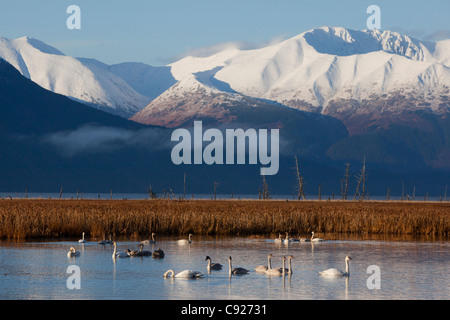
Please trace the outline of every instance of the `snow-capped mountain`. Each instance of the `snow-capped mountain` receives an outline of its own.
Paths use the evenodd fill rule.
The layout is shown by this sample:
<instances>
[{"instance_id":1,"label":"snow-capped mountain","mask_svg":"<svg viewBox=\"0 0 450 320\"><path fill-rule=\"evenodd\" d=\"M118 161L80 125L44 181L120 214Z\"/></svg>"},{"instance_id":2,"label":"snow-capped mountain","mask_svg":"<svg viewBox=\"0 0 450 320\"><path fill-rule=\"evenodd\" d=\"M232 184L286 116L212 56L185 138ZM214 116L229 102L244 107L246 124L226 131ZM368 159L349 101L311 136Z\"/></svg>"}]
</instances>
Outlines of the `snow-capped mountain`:
<instances>
[{"instance_id":1,"label":"snow-capped mountain","mask_svg":"<svg viewBox=\"0 0 450 320\"><path fill-rule=\"evenodd\" d=\"M122 78L109 70L107 65L93 59L78 59L66 55L54 48L38 40L27 37L16 39L9 39L0 37L0 57L8 62L21 72L21 74L46 89L69 97L81 102L88 103L100 109L126 117L130 116L144 108L152 99L136 91Z\"/></svg>"},{"instance_id":2,"label":"snow-capped mountain","mask_svg":"<svg viewBox=\"0 0 450 320\"><path fill-rule=\"evenodd\" d=\"M450 40L435 42L423 42L395 32L374 30L359 31L336 27L324 27L305 32L297 36L263 48L251 50L227 49L207 57L186 57L170 65L173 76L178 82L131 119L144 123L161 123L161 117L170 117L175 110L183 110L182 114L191 117L193 113L213 107L218 102L203 93L208 87L223 100L231 101L237 97L273 101L292 108L329 115L348 123L351 131L357 132L358 128L353 128L355 117L367 116L373 119L383 115L411 110L424 109L437 114L450 108L449 96L450 82Z\"/></svg>"}]
</instances>

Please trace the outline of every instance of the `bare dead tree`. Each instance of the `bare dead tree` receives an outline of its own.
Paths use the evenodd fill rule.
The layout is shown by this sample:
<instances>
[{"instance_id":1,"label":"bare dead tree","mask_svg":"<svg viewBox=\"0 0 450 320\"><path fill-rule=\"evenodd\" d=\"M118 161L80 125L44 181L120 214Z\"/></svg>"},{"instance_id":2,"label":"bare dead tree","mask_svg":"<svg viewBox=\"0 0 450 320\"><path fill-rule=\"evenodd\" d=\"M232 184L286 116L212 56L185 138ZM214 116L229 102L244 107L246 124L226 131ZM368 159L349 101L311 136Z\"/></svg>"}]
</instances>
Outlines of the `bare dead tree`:
<instances>
[{"instance_id":1,"label":"bare dead tree","mask_svg":"<svg viewBox=\"0 0 450 320\"><path fill-rule=\"evenodd\" d=\"M300 176L300 174L298 162L297 156L295 156L296 170L296 177L298 193L298 200L301 200L302 196L304 201L306 198L304 194L303 183L303 177Z\"/></svg>"},{"instance_id":2,"label":"bare dead tree","mask_svg":"<svg viewBox=\"0 0 450 320\"><path fill-rule=\"evenodd\" d=\"M265 200L269 199L270 195L269 194L269 190L268 185L266 181L265 175L263 175L263 179L262 192L261 190L263 200Z\"/></svg>"},{"instance_id":3,"label":"bare dead tree","mask_svg":"<svg viewBox=\"0 0 450 320\"><path fill-rule=\"evenodd\" d=\"M365 198L366 191L365 187L366 177L366 169L365 158L364 156L363 166L360 173L357 177L358 182L357 185L356 191L354 197L354 199L355 201L358 195L360 199L364 200ZM361 185L362 183L362 196L360 193L359 189Z\"/></svg>"},{"instance_id":4,"label":"bare dead tree","mask_svg":"<svg viewBox=\"0 0 450 320\"><path fill-rule=\"evenodd\" d=\"M213 189L214 193L214 200L216 200L216 193L217 189L220 184L219 182L214 182L213 185L214 191Z\"/></svg>"},{"instance_id":5,"label":"bare dead tree","mask_svg":"<svg viewBox=\"0 0 450 320\"><path fill-rule=\"evenodd\" d=\"M186 190L186 171L184 174L183 190L183 200L185 200Z\"/></svg>"},{"instance_id":6,"label":"bare dead tree","mask_svg":"<svg viewBox=\"0 0 450 320\"><path fill-rule=\"evenodd\" d=\"M343 200L347 200L348 190L349 176L349 172L350 164L351 163L347 162L346 167L346 171L344 176L345 180L345 183L344 196Z\"/></svg>"}]
</instances>

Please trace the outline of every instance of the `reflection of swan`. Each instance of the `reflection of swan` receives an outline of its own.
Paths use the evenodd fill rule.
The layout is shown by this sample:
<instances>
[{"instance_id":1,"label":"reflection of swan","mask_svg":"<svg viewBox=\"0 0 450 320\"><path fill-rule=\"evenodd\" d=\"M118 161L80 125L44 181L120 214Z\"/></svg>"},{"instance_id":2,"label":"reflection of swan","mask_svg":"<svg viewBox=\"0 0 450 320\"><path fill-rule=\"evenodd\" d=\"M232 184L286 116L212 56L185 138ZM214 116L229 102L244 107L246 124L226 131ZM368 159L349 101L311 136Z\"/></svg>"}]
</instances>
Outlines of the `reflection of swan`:
<instances>
[{"instance_id":1,"label":"reflection of swan","mask_svg":"<svg viewBox=\"0 0 450 320\"><path fill-rule=\"evenodd\" d=\"M129 253L127 252L117 252L117 243L115 242L113 242L114 247L114 251L112 257L115 258L126 258L130 257Z\"/></svg>"},{"instance_id":2,"label":"reflection of swan","mask_svg":"<svg viewBox=\"0 0 450 320\"><path fill-rule=\"evenodd\" d=\"M352 258L348 256L345 257L346 271L344 272L340 270L335 268L332 268L321 272L319 272L321 276L328 277L342 277L340 276L348 277L350 276L349 265L349 260L352 260Z\"/></svg>"},{"instance_id":3,"label":"reflection of swan","mask_svg":"<svg viewBox=\"0 0 450 320\"><path fill-rule=\"evenodd\" d=\"M157 250L156 250L152 253L152 257L157 259L162 258L164 258L165 254L163 250L159 249Z\"/></svg>"},{"instance_id":4,"label":"reflection of swan","mask_svg":"<svg viewBox=\"0 0 450 320\"><path fill-rule=\"evenodd\" d=\"M230 275L235 274L235 275L240 274L246 274L250 271L246 269L240 267L232 268L232 260L231 255L228 259L229 263L229 273Z\"/></svg>"},{"instance_id":5,"label":"reflection of swan","mask_svg":"<svg viewBox=\"0 0 450 320\"><path fill-rule=\"evenodd\" d=\"M189 233L188 239L182 239L177 241L177 243L181 245L190 244L192 243L191 238L194 235L190 234Z\"/></svg>"},{"instance_id":6,"label":"reflection of swan","mask_svg":"<svg viewBox=\"0 0 450 320\"><path fill-rule=\"evenodd\" d=\"M212 264L211 259L208 255L205 260L205 261L208 260L207 270L220 270L224 267L219 263L213 263Z\"/></svg>"},{"instance_id":7,"label":"reflection of swan","mask_svg":"<svg viewBox=\"0 0 450 320\"><path fill-rule=\"evenodd\" d=\"M324 239L318 238L314 238L314 232L312 232L311 241L312 242L319 242L324 241Z\"/></svg>"},{"instance_id":8,"label":"reflection of swan","mask_svg":"<svg viewBox=\"0 0 450 320\"><path fill-rule=\"evenodd\" d=\"M162 276L165 278L187 278L194 279L199 278L205 276L201 273L196 271L186 270L183 271L175 275L175 273L173 270L169 270Z\"/></svg>"},{"instance_id":9,"label":"reflection of swan","mask_svg":"<svg viewBox=\"0 0 450 320\"><path fill-rule=\"evenodd\" d=\"M155 233L152 233L151 236L152 240L145 240L140 243L142 244L148 245L151 244L156 244Z\"/></svg>"},{"instance_id":10,"label":"reflection of swan","mask_svg":"<svg viewBox=\"0 0 450 320\"><path fill-rule=\"evenodd\" d=\"M267 266L261 265L255 268L255 271L258 272L265 272L269 269L271 269L271 259L273 256L274 255L270 254L268 256L268 264Z\"/></svg>"},{"instance_id":11,"label":"reflection of swan","mask_svg":"<svg viewBox=\"0 0 450 320\"><path fill-rule=\"evenodd\" d=\"M286 257L283 257L283 267L281 268L271 269L273 268L268 269L265 273L268 275L275 276L284 276L285 274L285 265Z\"/></svg>"},{"instance_id":12,"label":"reflection of swan","mask_svg":"<svg viewBox=\"0 0 450 320\"><path fill-rule=\"evenodd\" d=\"M77 242L82 243L86 243L85 238L85 232L83 232L82 235L82 239L81 239Z\"/></svg>"},{"instance_id":13,"label":"reflection of swan","mask_svg":"<svg viewBox=\"0 0 450 320\"><path fill-rule=\"evenodd\" d=\"M80 256L80 252L79 251L75 251L77 250L73 247L71 247L68 253L67 254L67 255L69 258L74 257Z\"/></svg>"}]
</instances>

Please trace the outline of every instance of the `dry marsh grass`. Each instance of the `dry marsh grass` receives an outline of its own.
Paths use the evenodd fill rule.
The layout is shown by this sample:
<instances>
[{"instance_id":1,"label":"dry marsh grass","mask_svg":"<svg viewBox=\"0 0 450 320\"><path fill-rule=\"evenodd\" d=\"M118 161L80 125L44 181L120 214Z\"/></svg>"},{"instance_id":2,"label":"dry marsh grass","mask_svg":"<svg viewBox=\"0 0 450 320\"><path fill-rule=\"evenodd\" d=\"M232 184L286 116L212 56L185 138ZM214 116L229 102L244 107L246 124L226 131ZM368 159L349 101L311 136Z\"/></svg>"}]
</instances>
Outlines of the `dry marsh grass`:
<instances>
[{"instance_id":1,"label":"dry marsh grass","mask_svg":"<svg viewBox=\"0 0 450 320\"><path fill-rule=\"evenodd\" d=\"M311 231L319 233L389 234L404 235L427 235L448 236L450 229L450 203L365 202L285 201L223 200L211 201L207 200L189 201L159 200L33 200L0 200L0 239L14 239L76 237L85 232L90 238L102 238L106 235L133 237L147 236L154 232L160 235L186 234L191 233L209 235L262 235L288 232L292 235L309 236Z\"/></svg>"}]
</instances>

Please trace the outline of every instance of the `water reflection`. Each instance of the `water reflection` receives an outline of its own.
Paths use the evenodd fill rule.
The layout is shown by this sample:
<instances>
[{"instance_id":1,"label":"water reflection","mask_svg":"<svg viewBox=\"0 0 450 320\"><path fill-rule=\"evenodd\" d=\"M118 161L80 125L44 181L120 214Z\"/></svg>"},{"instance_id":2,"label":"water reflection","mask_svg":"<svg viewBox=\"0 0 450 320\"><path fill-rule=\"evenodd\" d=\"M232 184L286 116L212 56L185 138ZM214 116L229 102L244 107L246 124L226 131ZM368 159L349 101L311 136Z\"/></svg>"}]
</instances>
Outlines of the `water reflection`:
<instances>
[{"instance_id":1,"label":"water reflection","mask_svg":"<svg viewBox=\"0 0 450 320\"><path fill-rule=\"evenodd\" d=\"M316 243L292 242L286 245L275 242L274 238L208 237L197 236L195 241L185 246L179 246L176 238L166 237L158 238L158 244L149 246L152 252L159 247L166 253L164 260L150 257L112 258L114 247L101 245L95 241L79 244L77 239L58 242L0 242L0 299L126 299L268 299L450 299L449 261L449 242L445 240L407 241L397 238L393 241L385 241L383 237L367 240L355 236L343 237L326 236L329 241ZM269 253L273 254L273 268L282 266L282 258L293 254L291 275L273 277L255 272L254 268L267 260ZM347 255L352 257L350 276L330 279L319 276L319 272L332 267L344 268L343 260ZM193 280L163 278L163 274L170 269L177 271L188 270L197 270L205 274L204 278ZM70 290L66 287L67 269L72 264L81 268L81 290ZM382 290L369 290L367 286L368 268L372 265L380 266ZM249 274L229 276L228 256L232 256L233 265L249 270ZM120 252L138 247L139 242L125 239L117 239ZM223 264L222 270L208 270L206 256L213 257L213 262ZM67 258L67 252L72 246L82 254L78 257Z\"/></svg>"}]
</instances>

